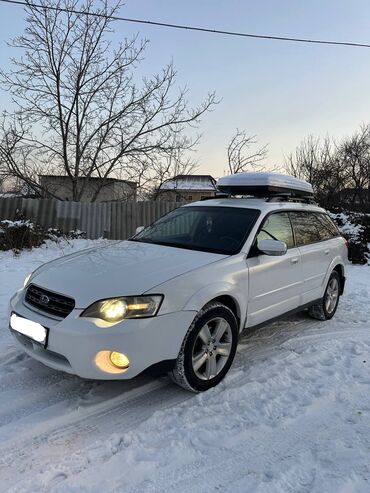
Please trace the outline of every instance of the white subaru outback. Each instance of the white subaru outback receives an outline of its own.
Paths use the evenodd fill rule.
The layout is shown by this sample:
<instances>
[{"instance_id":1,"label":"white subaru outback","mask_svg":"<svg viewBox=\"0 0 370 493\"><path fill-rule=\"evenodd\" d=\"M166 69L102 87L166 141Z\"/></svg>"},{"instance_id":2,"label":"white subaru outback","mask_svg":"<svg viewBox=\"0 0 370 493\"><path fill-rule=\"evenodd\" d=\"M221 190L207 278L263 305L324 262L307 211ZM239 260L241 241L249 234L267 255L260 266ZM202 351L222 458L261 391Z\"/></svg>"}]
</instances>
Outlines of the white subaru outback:
<instances>
[{"instance_id":1,"label":"white subaru outback","mask_svg":"<svg viewBox=\"0 0 370 493\"><path fill-rule=\"evenodd\" d=\"M312 187L307 183L288 176L263 173L242 173L219 179L218 187L227 196L193 203L174 210L128 240L72 254L43 265L27 278L23 288L11 298L9 315L11 331L27 353L50 367L91 379L129 379L149 368L160 364L168 368L174 381L185 388L194 391L203 391L218 384L225 376L233 362L241 330L255 327L287 314L307 308L311 315L321 320L333 318L344 287L347 256L346 243L325 211L312 203Z\"/></svg>"}]
</instances>

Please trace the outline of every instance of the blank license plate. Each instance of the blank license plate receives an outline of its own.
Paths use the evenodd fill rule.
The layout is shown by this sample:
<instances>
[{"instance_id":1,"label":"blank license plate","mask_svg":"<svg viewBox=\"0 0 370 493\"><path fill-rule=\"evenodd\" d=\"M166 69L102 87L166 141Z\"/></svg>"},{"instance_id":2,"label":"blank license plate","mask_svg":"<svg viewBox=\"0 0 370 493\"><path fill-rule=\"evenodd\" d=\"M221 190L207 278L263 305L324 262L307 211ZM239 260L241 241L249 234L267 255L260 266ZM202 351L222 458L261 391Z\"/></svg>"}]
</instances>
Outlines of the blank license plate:
<instances>
[{"instance_id":1,"label":"blank license plate","mask_svg":"<svg viewBox=\"0 0 370 493\"><path fill-rule=\"evenodd\" d=\"M39 344L46 346L48 329L44 327L38 323L19 316L12 312L10 319L10 325L11 329L25 336Z\"/></svg>"}]
</instances>

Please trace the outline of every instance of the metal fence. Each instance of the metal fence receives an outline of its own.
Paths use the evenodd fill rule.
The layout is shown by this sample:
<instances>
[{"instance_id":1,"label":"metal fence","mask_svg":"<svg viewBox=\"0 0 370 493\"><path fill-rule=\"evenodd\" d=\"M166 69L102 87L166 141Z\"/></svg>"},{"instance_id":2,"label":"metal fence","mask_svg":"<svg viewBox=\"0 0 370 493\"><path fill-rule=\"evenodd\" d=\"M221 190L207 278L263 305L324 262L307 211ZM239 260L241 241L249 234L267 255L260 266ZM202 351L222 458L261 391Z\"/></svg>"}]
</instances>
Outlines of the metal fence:
<instances>
[{"instance_id":1,"label":"metal fence","mask_svg":"<svg viewBox=\"0 0 370 493\"><path fill-rule=\"evenodd\" d=\"M19 197L0 198L0 220L16 220L20 214L25 218L31 220L46 228L55 228L67 233L72 230L80 230L86 232L87 238L94 239L101 237L112 239L125 239L134 234L136 227L142 225L146 226L166 213L183 204L179 202L117 202L91 203L60 201L52 199L27 199Z\"/></svg>"}]
</instances>

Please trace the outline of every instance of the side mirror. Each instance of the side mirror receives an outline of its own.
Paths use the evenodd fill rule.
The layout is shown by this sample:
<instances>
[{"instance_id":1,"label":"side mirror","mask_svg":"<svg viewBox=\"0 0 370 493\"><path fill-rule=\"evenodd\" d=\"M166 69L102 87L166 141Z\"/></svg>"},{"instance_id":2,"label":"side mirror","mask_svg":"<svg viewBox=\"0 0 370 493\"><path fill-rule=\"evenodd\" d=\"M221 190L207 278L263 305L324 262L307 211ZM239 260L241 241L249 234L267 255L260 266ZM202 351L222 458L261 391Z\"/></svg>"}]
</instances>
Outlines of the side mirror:
<instances>
[{"instance_id":1,"label":"side mirror","mask_svg":"<svg viewBox=\"0 0 370 493\"><path fill-rule=\"evenodd\" d=\"M287 250L287 245L286 243L282 241L266 239L267 240L258 240L257 243L257 247L260 252L267 255L272 256L281 256L286 254Z\"/></svg>"},{"instance_id":2,"label":"side mirror","mask_svg":"<svg viewBox=\"0 0 370 493\"><path fill-rule=\"evenodd\" d=\"M140 233L141 232L145 229L145 226L139 226L136 228L135 235Z\"/></svg>"}]
</instances>

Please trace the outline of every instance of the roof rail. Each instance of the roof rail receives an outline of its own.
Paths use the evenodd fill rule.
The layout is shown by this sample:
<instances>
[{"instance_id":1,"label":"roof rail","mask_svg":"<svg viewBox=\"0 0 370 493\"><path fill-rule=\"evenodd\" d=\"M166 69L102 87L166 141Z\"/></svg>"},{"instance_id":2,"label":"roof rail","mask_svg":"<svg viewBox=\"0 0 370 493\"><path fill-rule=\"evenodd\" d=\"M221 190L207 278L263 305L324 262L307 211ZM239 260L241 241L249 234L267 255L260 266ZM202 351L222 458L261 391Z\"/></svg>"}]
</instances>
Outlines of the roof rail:
<instances>
[{"instance_id":1,"label":"roof rail","mask_svg":"<svg viewBox=\"0 0 370 493\"><path fill-rule=\"evenodd\" d=\"M270 194L266 196L256 195L235 195L224 193L217 193L213 196L205 197L201 198L200 201L206 201L216 199L226 199L224 198L233 199L247 199L245 200L256 199L263 200L266 202L287 202L313 204L317 204L312 195L302 196L297 196L293 193L289 192L283 192L285 193L278 192L280 193Z\"/></svg>"},{"instance_id":2,"label":"roof rail","mask_svg":"<svg viewBox=\"0 0 370 493\"><path fill-rule=\"evenodd\" d=\"M297 202L311 204L315 204L317 203L314 199L312 195L302 196L297 196L293 193L286 192L288 193L284 193L272 194L265 198L266 202Z\"/></svg>"}]
</instances>

